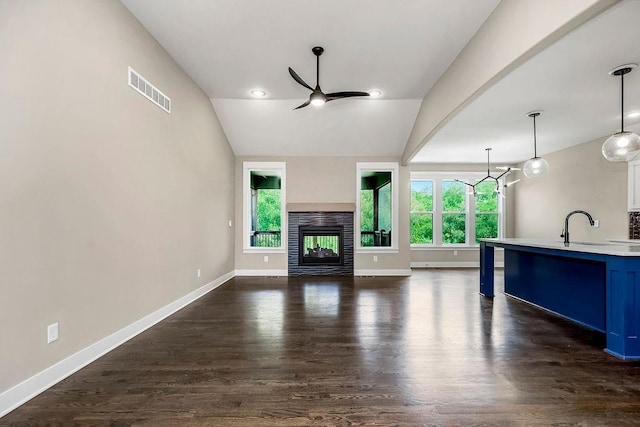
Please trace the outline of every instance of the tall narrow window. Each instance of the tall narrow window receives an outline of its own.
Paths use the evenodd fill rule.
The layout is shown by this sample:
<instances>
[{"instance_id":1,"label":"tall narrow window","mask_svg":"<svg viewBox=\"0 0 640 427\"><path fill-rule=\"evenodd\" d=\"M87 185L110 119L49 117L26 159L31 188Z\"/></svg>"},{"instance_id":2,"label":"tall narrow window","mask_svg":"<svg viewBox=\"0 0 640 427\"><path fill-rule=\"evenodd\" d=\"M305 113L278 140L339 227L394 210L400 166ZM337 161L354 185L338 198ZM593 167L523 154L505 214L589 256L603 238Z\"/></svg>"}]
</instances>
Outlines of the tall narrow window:
<instances>
[{"instance_id":1,"label":"tall narrow window","mask_svg":"<svg viewBox=\"0 0 640 427\"><path fill-rule=\"evenodd\" d=\"M410 228L410 243L419 245L422 244L433 244L433 194L434 184L432 180L411 180L411 187Z\"/></svg>"},{"instance_id":2,"label":"tall narrow window","mask_svg":"<svg viewBox=\"0 0 640 427\"><path fill-rule=\"evenodd\" d=\"M442 240L443 244L462 244L466 243L466 212L467 198L465 184L457 181L449 180L442 180Z\"/></svg>"},{"instance_id":3,"label":"tall narrow window","mask_svg":"<svg viewBox=\"0 0 640 427\"><path fill-rule=\"evenodd\" d=\"M243 205L245 222L244 227L244 251L284 250L283 239L284 211L284 163L274 162L262 163L244 162L244 201Z\"/></svg>"},{"instance_id":4,"label":"tall narrow window","mask_svg":"<svg viewBox=\"0 0 640 427\"><path fill-rule=\"evenodd\" d=\"M357 189L358 193L357 208L357 217L359 232L355 238L359 248L381 249L388 248L397 251L397 236L393 235L397 228L398 193L397 189L397 163L358 163Z\"/></svg>"},{"instance_id":5,"label":"tall narrow window","mask_svg":"<svg viewBox=\"0 0 640 427\"><path fill-rule=\"evenodd\" d=\"M499 218L498 211L498 195L495 190L495 183L489 182L482 182L476 186L477 194L475 200L475 240L478 244L480 238L498 238L498 222Z\"/></svg>"}]
</instances>

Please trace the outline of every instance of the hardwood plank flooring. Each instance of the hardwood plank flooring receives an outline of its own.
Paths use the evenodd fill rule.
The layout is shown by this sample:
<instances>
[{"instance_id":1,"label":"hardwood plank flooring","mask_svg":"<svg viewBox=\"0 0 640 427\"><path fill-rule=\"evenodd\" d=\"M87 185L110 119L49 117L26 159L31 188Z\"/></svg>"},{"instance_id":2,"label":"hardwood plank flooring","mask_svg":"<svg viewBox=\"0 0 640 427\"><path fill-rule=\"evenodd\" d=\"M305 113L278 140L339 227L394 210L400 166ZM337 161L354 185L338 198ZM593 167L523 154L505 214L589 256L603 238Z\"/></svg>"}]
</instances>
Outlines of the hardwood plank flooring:
<instances>
[{"instance_id":1,"label":"hardwood plank flooring","mask_svg":"<svg viewBox=\"0 0 640 427\"><path fill-rule=\"evenodd\" d=\"M0 419L0 425L227 426L347 426L356 425L401 426L425 425L444 426L640 426L640 362L624 362L604 353L605 335L584 328L498 293L493 301L478 295L478 270L415 270L412 277L327 277L235 278ZM496 290L502 289L501 272L496 273Z\"/></svg>"}]
</instances>

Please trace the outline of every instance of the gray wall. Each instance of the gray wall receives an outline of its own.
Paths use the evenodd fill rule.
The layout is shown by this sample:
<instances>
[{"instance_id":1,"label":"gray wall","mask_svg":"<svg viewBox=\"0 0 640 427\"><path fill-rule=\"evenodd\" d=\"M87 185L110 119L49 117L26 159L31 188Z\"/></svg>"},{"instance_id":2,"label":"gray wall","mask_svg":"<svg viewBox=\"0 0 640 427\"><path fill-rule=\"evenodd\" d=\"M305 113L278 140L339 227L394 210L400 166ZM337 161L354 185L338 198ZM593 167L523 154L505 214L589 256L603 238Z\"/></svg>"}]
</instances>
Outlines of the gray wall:
<instances>
[{"instance_id":1,"label":"gray wall","mask_svg":"<svg viewBox=\"0 0 640 427\"><path fill-rule=\"evenodd\" d=\"M581 215L572 217L570 221L570 235L572 240L601 241L611 238L628 238L627 191L627 162L609 162L601 155L601 148L604 137L577 146L544 156L549 163L549 172L546 177L538 180L523 178L515 187L515 237L525 237L559 239L566 215L572 210L581 209L590 213L594 218L600 220L600 228L589 227L587 218Z\"/></svg>"},{"instance_id":2,"label":"gray wall","mask_svg":"<svg viewBox=\"0 0 640 427\"><path fill-rule=\"evenodd\" d=\"M2 229L0 244L0 393L51 365L233 270L233 229L226 224L234 215L234 157L208 98L118 1L76 1L3 0L0 4L0 100L0 139L3 148L0 157L0 222ZM127 86L127 65L131 66L172 98L173 112L170 116ZM46 345L46 325L59 321L60 341ZM202 269L202 278L196 278L196 269Z\"/></svg>"}]
</instances>

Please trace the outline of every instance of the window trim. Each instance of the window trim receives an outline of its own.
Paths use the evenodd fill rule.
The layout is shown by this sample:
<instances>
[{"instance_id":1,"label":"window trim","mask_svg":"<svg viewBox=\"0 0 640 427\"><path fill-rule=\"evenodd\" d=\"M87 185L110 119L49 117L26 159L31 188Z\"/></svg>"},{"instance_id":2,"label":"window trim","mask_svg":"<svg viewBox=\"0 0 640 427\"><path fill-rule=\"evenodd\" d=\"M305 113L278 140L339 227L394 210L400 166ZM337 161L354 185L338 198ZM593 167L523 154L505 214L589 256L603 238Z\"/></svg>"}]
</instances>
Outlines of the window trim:
<instances>
[{"instance_id":1,"label":"window trim","mask_svg":"<svg viewBox=\"0 0 640 427\"><path fill-rule=\"evenodd\" d=\"M433 224L433 244L410 244L411 250L431 250L454 249L465 249L463 248L475 249L479 247L475 242L475 216L477 212L475 210L475 199L467 194L466 201L465 244L446 244L442 242L442 203L440 199L442 192L442 181L456 179L468 182L476 181L486 177L486 173L478 172L441 172L411 171L409 181L426 180L431 180L434 182L433 207L434 211ZM506 201L503 197L498 197L498 238L502 238L505 234L506 224ZM499 183L504 184L504 180L502 178ZM412 188L409 184L409 192ZM505 189L505 196L508 197ZM411 195L408 196L410 201Z\"/></svg>"},{"instance_id":2,"label":"window trim","mask_svg":"<svg viewBox=\"0 0 640 427\"><path fill-rule=\"evenodd\" d=\"M242 225L243 229L243 253L285 253L287 246L287 232L288 228L286 210L286 162L253 162L245 161L243 164L243 221ZM263 247L252 247L250 243L251 225L252 221L250 184L251 180L250 175L252 171L274 171L279 172L281 180L281 191L280 195L281 209L281 227L280 246L267 248Z\"/></svg>"},{"instance_id":3,"label":"window trim","mask_svg":"<svg viewBox=\"0 0 640 427\"><path fill-rule=\"evenodd\" d=\"M356 162L356 209L354 221L354 244L356 253L398 253L399 209L399 166L398 162ZM361 223L360 219L361 215L361 178L362 172L391 172L391 199L392 206L391 231L391 246L365 247L361 246Z\"/></svg>"}]
</instances>

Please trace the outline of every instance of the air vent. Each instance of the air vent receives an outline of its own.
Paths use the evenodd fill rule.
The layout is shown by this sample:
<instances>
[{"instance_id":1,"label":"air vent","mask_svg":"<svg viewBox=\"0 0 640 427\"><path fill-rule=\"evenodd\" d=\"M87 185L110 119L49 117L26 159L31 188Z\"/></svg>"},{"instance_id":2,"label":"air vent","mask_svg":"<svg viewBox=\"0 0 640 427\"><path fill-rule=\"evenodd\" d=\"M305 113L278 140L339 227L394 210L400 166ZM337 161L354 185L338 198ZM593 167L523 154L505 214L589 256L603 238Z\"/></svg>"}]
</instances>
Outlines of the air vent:
<instances>
[{"instance_id":1,"label":"air vent","mask_svg":"<svg viewBox=\"0 0 640 427\"><path fill-rule=\"evenodd\" d=\"M130 67L128 69L128 74L129 86L131 87L168 113L171 113L171 99L168 97L145 79L138 73Z\"/></svg>"}]
</instances>

